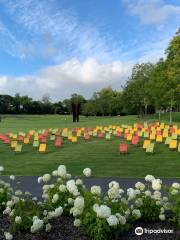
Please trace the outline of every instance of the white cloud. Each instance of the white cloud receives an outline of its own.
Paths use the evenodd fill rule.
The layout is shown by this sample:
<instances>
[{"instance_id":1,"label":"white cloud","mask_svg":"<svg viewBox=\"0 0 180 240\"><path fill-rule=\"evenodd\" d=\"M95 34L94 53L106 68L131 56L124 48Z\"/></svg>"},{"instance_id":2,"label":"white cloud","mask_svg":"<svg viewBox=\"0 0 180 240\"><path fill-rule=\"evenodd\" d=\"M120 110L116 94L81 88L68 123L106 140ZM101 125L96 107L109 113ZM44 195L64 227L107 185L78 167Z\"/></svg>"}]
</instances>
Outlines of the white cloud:
<instances>
[{"instance_id":1,"label":"white cloud","mask_svg":"<svg viewBox=\"0 0 180 240\"><path fill-rule=\"evenodd\" d=\"M131 15L139 17L140 20L142 24L161 24L165 22L168 18L176 16L179 17L180 15L180 6L177 5L167 4L162 0L123 0L123 1L127 7L129 12Z\"/></svg>"},{"instance_id":2,"label":"white cloud","mask_svg":"<svg viewBox=\"0 0 180 240\"><path fill-rule=\"evenodd\" d=\"M76 59L72 59L60 65L51 66L40 71L33 75L20 77L10 77L4 76L0 77L1 93L15 94L17 91L21 94L27 94L37 99L41 96L46 93L50 94L53 100L63 99L64 98L75 92L82 93L87 97L91 97L93 92L102 87L110 85L113 87L117 87L120 89L122 84L123 84L131 72L132 63L125 64L119 61L108 64L101 64L94 59L88 59L83 62L80 62Z\"/></svg>"}]
</instances>

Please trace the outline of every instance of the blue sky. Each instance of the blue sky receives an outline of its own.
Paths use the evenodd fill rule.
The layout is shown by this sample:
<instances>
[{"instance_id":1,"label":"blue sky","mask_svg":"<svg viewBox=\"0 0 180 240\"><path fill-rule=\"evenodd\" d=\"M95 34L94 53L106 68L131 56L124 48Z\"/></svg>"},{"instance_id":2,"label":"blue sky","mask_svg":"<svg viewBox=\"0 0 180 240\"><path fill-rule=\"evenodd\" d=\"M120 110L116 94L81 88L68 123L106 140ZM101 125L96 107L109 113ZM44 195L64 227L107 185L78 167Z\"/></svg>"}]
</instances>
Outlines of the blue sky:
<instances>
[{"instance_id":1,"label":"blue sky","mask_svg":"<svg viewBox=\"0 0 180 240\"><path fill-rule=\"evenodd\" d=\"M150 61L155 63L160 57L164 57L164 50L180 25L180 0L174 0L69 0L0 0L0 83L1 93L14 95L17 91L21 94L27 94L36 99L40 99L43 94L49 94L53 100L63 99L70 96L71 93L78 92L83 94L88 98L99 88L110 85L115 88L119 89L124 84L131 72L133 64Z\"/></svg>"}]
</instances>

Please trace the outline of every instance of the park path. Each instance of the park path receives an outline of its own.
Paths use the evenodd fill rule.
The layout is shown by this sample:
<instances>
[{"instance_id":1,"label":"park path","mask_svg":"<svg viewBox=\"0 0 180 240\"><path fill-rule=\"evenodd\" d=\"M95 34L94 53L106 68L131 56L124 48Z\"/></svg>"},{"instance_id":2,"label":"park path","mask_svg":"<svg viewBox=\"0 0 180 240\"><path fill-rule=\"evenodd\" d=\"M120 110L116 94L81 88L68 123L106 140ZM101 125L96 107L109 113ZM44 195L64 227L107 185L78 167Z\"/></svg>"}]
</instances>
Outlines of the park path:
<instances>
[{"instance_id":1,"label":"park path","mask_svg":"<svg viewBox=\"0 0 180 240\"><path fill-rule=\"evenodd\" d=\"M143 178L122 178L114 177L100 178L92 177L90 178L85 178L83 179L86 186L86 187L90 188L93 185L97 185L101 186L103 192L106 192L108 188L108 183L113 180L119 182L121 189L122 187L125 191L128 188L132 187L132 189L137 181L145 182ZM12 183L13 188L17 188L16 187L17 182L21 182L20 188L24 191L29 191L32 195L37 197L40 199L42 195L42 184L38 184L37 182L37 178L39 177L33 176L17 176L13 182L6 176L2 176L1 178L6 181ZM161 178L164 184L170 185L174 182L176 182L180 183L180 178L164 178L166 179Z\"/></svg>"}]
</instances>

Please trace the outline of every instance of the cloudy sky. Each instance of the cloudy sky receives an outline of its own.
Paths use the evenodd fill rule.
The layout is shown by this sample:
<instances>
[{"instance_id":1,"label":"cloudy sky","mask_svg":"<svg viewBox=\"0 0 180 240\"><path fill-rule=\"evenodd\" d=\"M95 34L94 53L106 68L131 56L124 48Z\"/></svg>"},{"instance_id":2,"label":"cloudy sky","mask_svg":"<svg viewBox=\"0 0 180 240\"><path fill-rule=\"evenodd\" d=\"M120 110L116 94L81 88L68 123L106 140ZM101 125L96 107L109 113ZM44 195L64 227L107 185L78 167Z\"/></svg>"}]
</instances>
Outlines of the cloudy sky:
<instances>
[{"instance_id":1,"label":"cloudy sky","mask_svg":"<svg viewBox=\"0 0 180 240\"><path fill-rule=\"evenodd\" d=\"M164 55L164 50L180 25L180 0L37 0L0 0L0 94L9 94L13 95L18 92L21 94L27 94L36 99L41 99L43 94L49 94L53 101L60 100L67 97L76 92L82 94L87 98L92 96L92 93L102 87L111 85L114 88L120 89L130 75L133 64L148 61L154 62Z\"/></svg>"}]
</instances>

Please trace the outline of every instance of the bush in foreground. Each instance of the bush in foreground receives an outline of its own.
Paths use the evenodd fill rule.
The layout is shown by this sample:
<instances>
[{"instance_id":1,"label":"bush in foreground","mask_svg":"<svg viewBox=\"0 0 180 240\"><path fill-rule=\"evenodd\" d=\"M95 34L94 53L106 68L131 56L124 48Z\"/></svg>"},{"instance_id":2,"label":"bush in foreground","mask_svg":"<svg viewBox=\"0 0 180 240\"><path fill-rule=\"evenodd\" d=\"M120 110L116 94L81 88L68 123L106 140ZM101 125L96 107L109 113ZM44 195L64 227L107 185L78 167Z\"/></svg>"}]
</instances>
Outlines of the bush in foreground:
<instances>
[{"instance_id":1,"label":"bush in foreground","mask_svg":"<svg viewBox=\"0 0 180 240\"><path fill-rule=\"evenodd\" d=\"M60 165L57 170L53 171L52 174L46 174L38 178L38 182L43 184L42 188L43 192L42 196L43 202L38 202L36 198L32 198L29 193L23 193L19 190L13 192L9 185L3 182L3 186L4 191L0 191L0 204L3 214L8 214L10 221L10 225L9 232L4 233L6 239L13 239L13 236L19 231L27 231L34 233L41 231L51 232L52 227L51 222L61 216L72 216L74 219L74 226L85 230L91 239L99 240L114 239L122 232L130 228L132 224L139 220L150 222L162 221L166 220L166 211L169 210L173 213L173 221L180 226L180 184L174 182L171 187L163 186L161 181L148 174L145 178L145 183L137 182L133 188L130 188L125 191L120 187L118 182L114 181L109 183L109 187L107 192L103 193L100 186L92 186L90 190L86 188L81 178L72 178L64 165ZM87 168L82 173L87 177L91 177L91 169ZM163 188L167 191L167 196L163 196L161 192ZM0 167L2 171L4 169Z\"/></svg>"}]
</instances>

